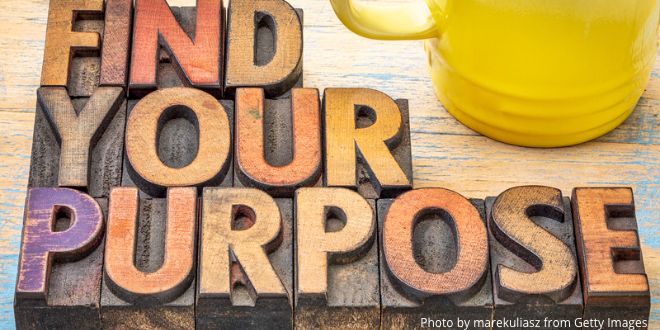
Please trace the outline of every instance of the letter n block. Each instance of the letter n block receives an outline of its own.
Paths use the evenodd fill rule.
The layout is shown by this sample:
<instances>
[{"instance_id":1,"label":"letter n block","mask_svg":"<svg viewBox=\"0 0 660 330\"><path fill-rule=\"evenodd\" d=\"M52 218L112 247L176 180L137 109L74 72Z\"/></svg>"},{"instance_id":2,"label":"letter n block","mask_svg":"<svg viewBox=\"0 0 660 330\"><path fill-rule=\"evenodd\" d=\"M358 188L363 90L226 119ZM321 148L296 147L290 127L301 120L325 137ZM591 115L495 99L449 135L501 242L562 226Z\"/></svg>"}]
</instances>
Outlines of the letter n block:
<instances>
[{"instance_id":1,"label":"letter n block","mask_svg":"<svg viewBox=\"0 0 660 330\"><path fill-rule=\"evenodd\" d=\"M22 244L19 261L14 308L17 329L63 329L71 327L73 321L79 329L100 329L100 300L103 257L103 247L104 213L107 203L105 199L95 200L88 195L68 188L30 188L28 192L25 214Z\"/></svg>"},{"instance_id":2,"label":"letter n block","mask_svg":"<svg viewBox=\"0 0 660 330\"><path fill-rule=\"evenodd\" d=\"M135 25L133 37L129 91L132 96L143 96L153 90L175 86L181 87L188 86L206 90L218 97L221 92L221 82L224 53L223 49L224 41L223 25L224 17L222 0L199 0L196 7L174 7L170 8L166 0L136 0Z\"/></svg>"},{"instance_id":3,"label":"letter n block","mask_svg":"<svg viewBox=\"0 0 660 330\"><path fill-rule=\"evenodd\" d=\"M291 329L293 325L293 206L292 199L274 199L264 192L256 189L240 188L206 188L204 192L202 218L199 277L196 311L196 325L198 329Z\"/></svg>"},{"instance_id":4,"label":"letter n block","mask_svg":"<svg viewBox=\"0 0 660 330\"><path fill-rule=\"evenodd\" d=\"M84 190L94 197L108 197L110 188L121 183L122 159L126 110L125 96L121 87L101 87L96 89L90 98L70 98L64 87L43 87L38 90L38 102L36 110L29 183L29 187L73 187Z\"/></svg>"},{"instance_id":5,"label":"letter n block","mask_svg":"<svg viewBox=\"0 0 660 330\"><path fill-rule=\"evenodd\" d=\"M584 306L584 318L628 320L639 320L648 321L650 309L650 291L639 242L633 192L631 188L574 188L572 199L572 206L575 228L578 257L583 284Z\"/></svg>"},{"instance_id":6,"label":"letter n block","mask_svg":"<svg viewBox=\"0 0 660 330\"><path fill-rule=\"evenodd\" d=\"M296 329L348 329L378 329L380 324L377 228L374 210L374 201L365 199L355 192L344 188L301 188L295 192L296 248L296 266L295 325Z\"/></svg>"},{"instance_id":7,"label":"letter n block","mask_svg":"<svg viewBox=\"0 0 660 330\"><path fill-rule=\"evenodd\" d=\"M571 323L582 315L582 296L575 249L575 239L569 198L563 198L560 190L542 186L524 186L508 189L496 198L487 198L487 203L490 249L493 277L493 286L496 320L511 319L541 319L566 320ZM551 323L547 329L553 329Z\"/></svg>"},{"instance_id":8,"label":"letter n block","mask_svg":"<svg viewBox=\"0 0 660 330\"><path fill-rule=\"evenodd\" d=\"M194 305L197 217L197 194L195 188L173 188L168 191L167 199L139 199L137 189L128 187L113 188L110 198L109 216L105 252L103 285L101 299L101 320L104 329L148 328L173 329L193 329L195 324Z\"/></svg>"},{"instance_id":9,"label":"letter n block","mask_svg":"<svg viewBox=\"0 0 660 330\"><path fill-rule=\"evenodd\" d=\"M477 325L476 321L490 321L493 313L493 300L491 287L487 240L483 200L469 200L452 191L439 188L429 188L409 191L394 199L382 199L378 201L378 217L381 230L380 276L381 286L381 329L423 328L421 318L429 318L435 320L452 320L456 326L457 318L470 321L470 328L489 329L488 325Z\"/></svg>"}]
</instances>

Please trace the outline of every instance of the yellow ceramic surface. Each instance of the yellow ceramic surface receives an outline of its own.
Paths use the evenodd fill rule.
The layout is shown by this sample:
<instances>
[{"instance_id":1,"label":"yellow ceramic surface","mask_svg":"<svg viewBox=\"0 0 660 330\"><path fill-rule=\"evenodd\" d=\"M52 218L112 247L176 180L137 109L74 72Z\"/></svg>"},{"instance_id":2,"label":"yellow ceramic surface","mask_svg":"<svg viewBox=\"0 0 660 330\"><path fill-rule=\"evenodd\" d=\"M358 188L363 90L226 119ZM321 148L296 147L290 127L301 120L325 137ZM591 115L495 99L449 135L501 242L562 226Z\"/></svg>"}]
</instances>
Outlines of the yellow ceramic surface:
<instances>
[{"instance_id":1,"label":"yellow ceramic surface","mask_svg":"<svg viewBox=\"0 0 660 330\"><path fill-rule=\"evenodd\" d=\"M427 39L425 45L436 93L447 110L468 127L497 140L523 146L548 147L573 145L596 138L614 129L630 115L643 91L655 61L660 0L428 0L408 5L387 6L348 0L330 0L338 16L350 30L366 37L378 39Z\"/></svg>"}]
</instances>

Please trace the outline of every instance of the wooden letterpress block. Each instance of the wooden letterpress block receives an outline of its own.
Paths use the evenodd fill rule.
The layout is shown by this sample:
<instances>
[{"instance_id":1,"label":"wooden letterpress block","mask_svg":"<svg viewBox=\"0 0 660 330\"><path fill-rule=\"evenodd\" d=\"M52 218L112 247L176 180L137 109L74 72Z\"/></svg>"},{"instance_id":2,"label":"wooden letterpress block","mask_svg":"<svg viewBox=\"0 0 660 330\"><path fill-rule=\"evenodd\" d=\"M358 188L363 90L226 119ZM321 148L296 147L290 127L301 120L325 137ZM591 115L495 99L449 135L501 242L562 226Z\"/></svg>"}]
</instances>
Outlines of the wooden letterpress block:
<instances>
[{"instance_id":1,"label":"wooden letterpress block","mask_svg":"<svg viewBox=\"0 0 660 330\"><path fill-rule=\"evenodd\" d=\"M196 311L196 328L204 329L291 329L293 324L293 208L292 199L279 199L275 200L263 191L244 188L205 188L203 198L202 225L200 237L200 261Z\"/></svg>"},{"instance_id":2,"label":"wooden letterpress block","mask_svg":"<svg viewBox=\"0 0 660 330\"><path fill-rule=\"evenodd\" d=\"M438 188L411 190L395 199L382 199L378 201L378 219L381 232L380 274L381 286L381 329L426 328L425 319L445 321L444 328L490 329L490 325L484 322L491 321L493 300L491 287L484 205L482 200L468 200L455 192ZM459 318L464 322L459 325Z\"/></svg>"},{"instance_id":3,"label":"wooden letterpress block","mask_svg":"<svg viewBox=\"0 0 660 330\"><path fill-rule=\"evenodd\" d=\"M133 38L131 67L129 89L131 95L142 95L162 86L157 77L159 69L159 61L161 48L166 52L172 63L176 63L176 69L185 85L207 90L217 96L221 91L221 83L223 58L223 8L221 0L197 0L197 7L175 8L170 8L165 0L136 0L135 23Z\"/></svg>"},{"instance_id":4,"label":"wooden letterpress block","mask_svg":"<svg viewBox=\"0 0 660 330\"><path fill-rule=\"evenodd\" d=\"M560 190L554 188L539 186L524 186L508 189L496 198L487 198L490 251L493 276L493 286L496 320L539 320L538 328L549 329L575 327L574 319L582 317L582 295L576 257L570 202L567 198L563 198ZM537 326L520 322L514 326L508 325L499 328L509 328L523 329ZM546 318L563 323L546 323Z\"/></svg>"},{"instance_id":5,"label":"wooden letterpress block","mask_svg":"<svg viewBox=\"0 0 660 330\"><path fill-rule=\"evenodd\" d=\"M210 95L197 89L177 87L155 91L137 102L130 100L129 105L126 135L126 148L124 186L137 186L144 196L163 197L167 187L206 186L221 186L232 187L231 159L231 141L233 121L233 101L219 101Z\"/></svg>"},{"instance_id":6,"label":"wooden letterpress block","mask_svg":"<svg viewBox=\"0 0 660 330\"><path fill-rule=\"evenodd\" d=\"M51 0L49 9L41 81L41 86L49 86L68 87L72 96L89 96L98 82L99 58L95 57L89 58L79 56L97 56L100 47L103 30L103 21L100 17L103 11L104 0Z\"/></svg>"},{"instance_id":7,"label":"wooden letterpress block","mask_svg":"<svg viewBox=\"0 0 660 330\"><path fill-rule=\"evenodd\" d=\"M295 328L300 329L378 329L380 324L377 226L374 212L375 200L366 200L354 191L341 188L301 188L295 192L295 213L296 225L295 236L296 252L295 267L296 284L295 307Z\"/></svg>"},{"instance_id":8,"label":"wooden letterpress block","mask_svg":"<svg viewBox=\"0 0 660 330\"><path fill-rule=\"evenodd\" d=\"M650 297L648 280L646 275L638 237L633 193L631 188L574 188L572 198L572 207L579 264L583 286L584 306L584 319L615 320L639 320L638 328L647 328L650 308ZM624 328L618 324L606 324L606 328Z\"/></svg>"},{"instance_id":9,"label":"wooden letterpress block","mask_svg":"<svg viewBox=\"0 0 660 330\"><path fill-rule=\"evenodd\" d=\"M105 20L103 42L101 57L99 82L101 86L119 86L126 87L128 75L129 59L129 54L131 42L131 37L133 13L133 0L107 0L105 8Z\"/></svg>"},{"instance_id":10,"label":"wooden letterpress block","mask_svg":"<svg viewBox=\"0 0 660 330\"><path fill-rule=\"evenodd\" d=\"M142 329L146 328L193 329L195 320L194 311L195 271L197 219L196 208L197 201L195 188L173 188L168 191L167 199L138 199L138 189L123 187L113 189L111 193L104 265L104 274L101 301L101 311L102 325L104 329Z\"/></svg>"},{"instance_id":11,"label":"wooden letterpress block","mask_svg":"<svg viewBox=\"0 0 660 330\"><path fill-rule=\"evenodd\" d=\"M318 91L314 89L293 89L291 100L264 100L263 89L242 89L236 91L236 129L234 166L235 172L234 185L260 188L277 197L292 197L295 190L300 187L320 185L322 172L321 123Z\"/></svg>"},{"instance_id":12,"label":"wooden letterpress block","mask_svg":"<svg viewBox=\"0 0 660 330\"><path fill-rule=\"evenodd\" d=\"M233 0L229 2L228 13L227 51L225 85L225 95L233 95L236 89L243 87L262 87L269 98L285 95L292 87L302 87L303 13L302 9L294 9L284 0Z\"/></svg>"},{"instance_id":13,"label":"wooden letterpress block","mask_svg":"<svg viewBox=\"0 0 660 330\"><path fill-rule=\"evenodd\" d=\"M90 196L72 189L62 188L32 188L28 190L21 251L15 295L14 310L17 329L61 329L70 328L74 319L78 329L100 329L100 293L102 273L103 251L104 212L108 202L104 199L95 200Z\"/></svg>"},{"instance_id":14,"label":"wooden letterpress block","mask_svg":"<svg viewBox=\"0 0 660 330\"><path fill-rule=\"evenodd\" d=\"M412 187L412 165L408 108L407 100L394 101L388 96L376 90L353 88L331 88L325 90L324 101L325 133L325 170L324 179L327 186L357 189L359 193L367 198L377 198L392 197Z\"/></svg>"},{"instance_id":15,"label":"wooden letterpress block","mask_svg":"<svg viewBox=\"0 0 660 330\"><path fill-rule=\"evenodd\" d=\"M123 138L126 114L126 105L122 87L104 87L96 89L91 98L70 99L63 87L43 87L38 90L38 103L36 112L29 183L29 187L47 187L62 186L86 189L94 197L107 197L111 187L119 185L121 181L121 161L123 149Z\"/></svg>"}]
</instances>

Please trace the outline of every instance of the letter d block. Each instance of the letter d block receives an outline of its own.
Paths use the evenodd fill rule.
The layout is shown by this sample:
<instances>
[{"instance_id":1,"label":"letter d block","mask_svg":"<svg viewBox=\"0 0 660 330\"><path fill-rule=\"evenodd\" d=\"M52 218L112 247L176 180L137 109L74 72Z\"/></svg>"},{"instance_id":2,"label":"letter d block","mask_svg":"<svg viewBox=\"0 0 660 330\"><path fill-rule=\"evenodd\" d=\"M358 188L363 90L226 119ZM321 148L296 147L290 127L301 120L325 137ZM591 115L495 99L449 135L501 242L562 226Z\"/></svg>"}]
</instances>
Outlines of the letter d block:
<instances>
[{"instance_id":1,"label":"letter d block","mask_svg":"<svg viewBox=\"0 0 660 330\"><path fill-rule=\"evenodd\" d=\"M110 198L109 215L104 266L104 274L101 301L101 311L102 325L104 329L193 329L195 320L194 309L196 238L197 222L196 206L197 201L195 188L174 188L169 190L167 199L145 199L139 200L137 188L122 187L113 189Z\"/></svg>"},{"instance_id":2,"label":"letter d block","mask_svg":"<svg viewBox=\"0 0 660 330\"><path fill-rule=\"evenodd\" d=\"M491 321L493 300L491 288L487 240L483 200L470 201L457 193L441 188L411 190L394 199L382 199L378 201L378 215L381 232L380 278L381 282L381 317L382 329L423 328L421 318L429 318L435 320L452 320L455 327L458 318L470 321L470 329L490 329L489 324L479 324L474 322Z\"/></svg>"},{"instance_id":3,"label":"letter d block","mask_svg":"<svg viewBox=\"0 0 660 330\"><path fill-rule=\"evenodd\" d=\"M250 87L264 88L266 95L270 98L289 95L288 91L295 87L302 87L303 55L303 11L299 9L294 9L285 0L234 0L229 2L228 13L228 21L225 86L225 96L232 96L237 88Z\"/></svg>"},{"instance_id":4,"label":"letter d block","mask_svg":"<svg viewBox=\"0 0 660 330\"><path fill-rule=\"evenodd\" d=\"M196 311L196 328L204 329L291 329L293 324L293 206L292 199L279 199L275 200L263 191L243 188L206 188L204 192L201 239L199 277Z\"/></svg>"},{"instance_id":5,"label":"letter d block","mask_svg":"<svg viewBox=\"0 0 660 330\"><path fill-rule=\"evenodd\" d=\"M649 286L638 238L633 193L631 188L575 188L573 192L572 205L575 227L577 250L583 285L584 305L584 318L649 321L650 299Z\"/></svg>"},{"instance_id":6,"label":"letter d block","mask_svg":"<svg viewBox=\"0 0 660 330\"><path fill-rule=\"evenodd\" d=\"M33 188L28 190L20 260L15 295L14 310L17 329L61 329L70 328L74 322L78 329L100 329L100 299L103 257L103 211L106 207L106 200L96 200L85 194L71 189L61 188Z\"/></svg>"},{"instance_id":7,"label":"letter d block","mask_svg":"<svg viewBox=\"0 0 660 330\"><path fill-rule=\"evenodd\" d=\"M85 190L93 197L108 197L110 188L120 184L122 167L123 138L126 114L125 98L121 87L101 87L96 89L90 98L81 98L71 99L63 87L43 87L38 90L38 104L36 110L29 183L28 187L74 187Z\"/></svg>"},{"instance_id":8,"label":"letter d block","mask_svg":"<svg viewBox=\"0 0 660 330\"><path fill-rule=\"evenodd\" d=\"M377 232L373 200L368 201L355 192L344 188L301 188L295 192L296 226L296 263L295 328L303 329L379 329L380 323L379 292L377 243L376 236Z\"/></svg>"},{"instance_id":9,"label":"letter d block","mask_svg":"<svg viewBox=\"0 0 660 330\"><path fill-rule=\"evenodd\" d=\"M487 198L487 206L491 260L492 265L496 320L511 319L540 319L565 320L574 324L574 319L582 317L582 295L576 257L570 202L567 198L563 198L560 190L554 188L539 186L524 186L508 189L496 198ZM558 325L548 324L540 324L541 328L554 329Z\"/></svg>"}]
</instances>

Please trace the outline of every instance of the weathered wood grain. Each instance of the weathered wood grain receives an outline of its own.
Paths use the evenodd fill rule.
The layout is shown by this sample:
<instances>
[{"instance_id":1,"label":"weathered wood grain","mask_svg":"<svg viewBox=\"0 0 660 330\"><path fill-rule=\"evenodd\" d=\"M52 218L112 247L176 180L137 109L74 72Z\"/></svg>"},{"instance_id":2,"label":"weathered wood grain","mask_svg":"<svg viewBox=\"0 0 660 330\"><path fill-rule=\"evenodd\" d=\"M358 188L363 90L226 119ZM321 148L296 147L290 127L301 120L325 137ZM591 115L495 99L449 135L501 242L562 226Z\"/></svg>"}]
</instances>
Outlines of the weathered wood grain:
<instances>
[{"instance_id":1,"label":"weathered wood grain","mask_svg":"<svg viewBox=\"0 0 660 330\"><path fill-rule=\"evenodd\" d=\"M263 90L252 88L239 88L236 93L236 125L234 165L235 186L257 187L276 197L292 197L295 190L300 187L320 185L322 172L321 121L318 89L294 89L290 100L265 100Z\"/></svg>"},{"instance_id":2,"label":"weathered wood grain","mask_svg":"<svg viewBox=\"0 0 660 330\"><path fill-rule=\"evenodd\" d=\"M116 86L127 87L130 48L132 39L133 0L108 0L105 5L105 17L104 30L99 79L100 86Z\"/></svg>"},{"instance_id":3,"label":"weathered wood grain","mask_svg":"<svg viewBox=\"0 0 660 330\"><path fill-rule=\"evenodd\" d=\"M543 320L547 317L554 320L565 320L574 325L574 320L583 316L583 303L577 263L570 202L568 198L563 198L559 189L541 186L523 186L508 189L496 198L486 198L488 221L491 263L493 275L493 291L495 306L495 319L499 320L520 318L534 320ZM555 329L551 324L541 324L542 329Z\"/></svg>"},{"instance_id":4,"label":"weathered wood grain","mask_svg":"<svg viewBox=\"0 0 660 330\"><path fill-rule=\"evenodd\" d=\"M381 325L383 329L425 328L420 319L449 320L456 326L458 318L469 321L470 329L490 329L479 322L491 319L493 312L493 301L483 200L469 200L454 192L439 188L428 188L407 192L395 199L379 199L378 204L378 216L380 236Z\"/></svg>"},{"instance_id":5,"label":"weathered wood grain","mask_svg":"<svg viewBox=\"0 0 660 330\"><path fill-rule=\"evenodd\" d=\"M240 188L229 189L219 188L205 188L204 192L200 243L199 282L196 300L196 328L204 329L291 329L293 325L293 206L291 199L274 199L264 192L256 189Z\"/></svg>"},{"instance_id":6,"label":"weathered wood grain","mask_svg":"<svg viewBox=\"0 0 660 330\"><path fill-rule=\"evenodd\" d=\"M131 67L129 88L130 94L145 93L158 88L157 73L161 48L168 53L172 63L176 63L177 68L182 77L188 85L209 90L218 95L220 95L223 59L223 11L222 0L199 0L196 7L171 9L166 0L137 0L135 7L135 22L132 45ZM180 14L180 20L187 23L181 24L177 19L174 10Z\"/></svg>"},{"instance_id":7,"label":"weathered wood grain","mask_svg":"<svg viewBox=\"0 0 660 330\"><path fill-rule=\"evenodd\" d=\"M572 208L575 222L576 244L583 285L584 309L585 318L629 320L648 320L650 305L649 283L646 274L638 237L633 193L630 188L574 188L572 198Z\"/></svg>"},{"instance_id":8,"label":"weathered wood grain","mask_svg":"<svg viewBox=\"0 0 660 330\"><path fill-rule=\"evenodd\" d=\"M16 328L23 329L68 328L72 319L78 319L78 329L98 329L100 325L99 303L102 271L104 222L103 210L108 206L105 200L96 201L90 196L72 189L62 188L33 188L28 191L23 238L15 296Z\"/></svg>"},{"instance_id":9,"label":"weathered wood grain","mask_svg":"<svg viewBox=\"0 0 660 330\"><path fill-rule=\"evenodd\" d=\"M392 197L412 187L412 165L407 102L405 100L396 102L383 93L376 90L357 88L331 88L324 91L325 164L324 183L331 187L345 187L355 189L367 198Z\"/></svg>"},{"instance_id":10,"label":"weathered wood grain","mask_svg":"<svg viewBox=\"0 0 660 330\"><path fill-rule=\"evenodd\" d=\"M168 190L167 199L139 199L137 188L118 187L111 192L105 253L103 285L101 299L101 314L102 326L106 329L143 329L147 328L174 329L190 329L194 327L194 302L197 219L197 194L195 188L173 188Z\"/></svg>"},{"instance_id":11,"label":"weathered wood grain","mask_svg":"<svg viewBox=\"0 0 660 330\"><path fill-rule=\"evenodd\" d=\"M624 124L609 134L592 142L569 148L539 150L508 146L479 136L456 121L442 107L435 97L425 63L425 56L421 42L375 41L362 38L347 30L335 16L328 0L289 0L292 6L305 9L303 60L306 68L303 74L306 86L321 89L338 86L368 87L378 89L396 98L409 98L410 107L415 187L445 187L472 197L494 196L513 186L533 184L550 185L560 188L565 195L570 195L572 188L578 186L631 186L634 190L639 233L652 295L651 327L660 327L660 242L656 215L660 213L659 193L660 185L656 180L660 175L660 102L658 96L660 71L656 67L644 96L631 116ZM28 179L29 159L37 89L39 85L48 10L48 0L0 0L0 46L5 56L0 56L0 122L3 129L0 135L0 218L0 319L0 327L12 329L14 323L12 306L26 183ZM195 6L195 0L168 0L172 6ZM409 0L376 0L380 3L396 1L408 4Z\"/></svg>"},{"instance_id":12,"label":"weathered wood grain","mask_svg":"<svg viewBox=\"0 0 660 330\"><path fill-rule=\"evenodd\" d=\"M290 90L298 81L302 73L303 34L302 23L302 9L297 13L290 4L282 0L234 0L229 2L228 12L225 90L226 94L233 95L236 88L245 87L259 87L264 89L266 94L270 97L280 96Z\"/></svg>"},{"instance_id":13,"label":"weathered wood grain","mask_svg":"<svg viewBox=\"0 0 660 330\"><path fill-rule=\"evenodd\" d=\"M122 88L105 87L96 89L91 98L70 99L63 87L44 87L38 90L39 99L34 127L34 134L30 172L29 187L52 187L61 186L82 188L95 197L108 197L110 187L118 185L121 181L121 169L126 106Z\"/></svg>"},{"instance_id":14,"label":"weathered wood grain","mask_svg":"<svg viewBox=\"0 0 660 330\"><path fill-rule=\"evenodd\" d=\"M231 186L233 180L230 170L232 155L231 151L233 110L227 102L222 103L207 93L191 88L176 87L156 91L143 98L129 109L126 132L126 153L125 172L129 172L123 185L135 185L142 191L154 197L162 197L167 187L206 186Z\"/></svg>"},{"instance_id":15,"label":"weathered wood grain","mask_svg":"<svg viewBox=\"0 0 660 330\"><path fill-rule=\"evenodd\" d=\"M375 213L375 201L365 199L355 192L344 188L299 188L295 194L295 265L296 286L294 320L296 329L370 329L379 328L380 323L377 227Z\"/></svg>"},{"instance_id":16,"label":"weathered wood grain","mask_svg":"<svg viewBox=\"0 0 660 330\"><path fill-rule=\"evenodd\" d=\"M46 32L41 82L41 86L54 86L67 87L69 79L71 60L77 53L98 51L101 44L101 36L96 32L90 32L84 28L84 24L79 24L80 13L102 15L104 4L102 0L84 0L80 1L68 0L51 0L48 15L48 27Z\"/></svg>"}]
</instances>

